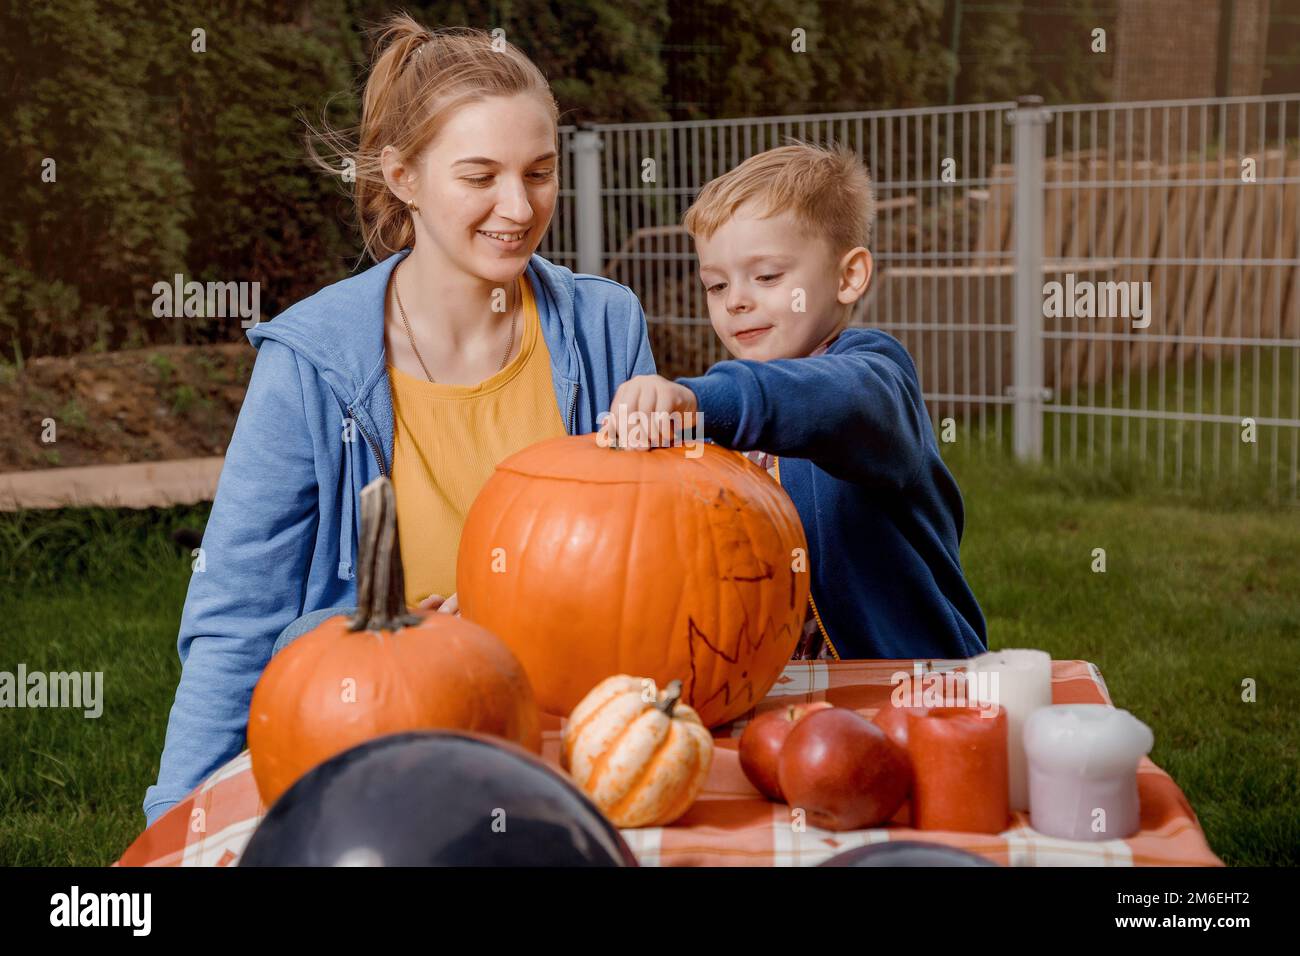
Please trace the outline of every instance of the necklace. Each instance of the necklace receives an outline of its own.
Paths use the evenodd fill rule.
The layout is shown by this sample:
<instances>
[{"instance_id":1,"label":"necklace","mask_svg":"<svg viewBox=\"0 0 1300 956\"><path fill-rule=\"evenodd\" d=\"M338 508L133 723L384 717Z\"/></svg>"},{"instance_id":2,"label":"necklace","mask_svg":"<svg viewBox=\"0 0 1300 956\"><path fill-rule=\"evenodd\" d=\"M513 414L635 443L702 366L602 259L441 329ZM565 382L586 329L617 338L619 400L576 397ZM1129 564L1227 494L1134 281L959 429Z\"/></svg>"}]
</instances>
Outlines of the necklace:
<instances>
[{"instance_id":1,"label":"necklace","mask_svg":"<svg viewBox=\"0 0 1300 956\"><path fill-rule=\"evenodd\" d=\"M402 304L396 273L394 279L394 292L401 317L403 321L410 345L426 376L430 382L435 382L416 346L409 320ZM517 300L511 311L511 321L509 338L506 347L498 372L504 369L513 349L519 304Z\"/></svg>"}]
</instances>

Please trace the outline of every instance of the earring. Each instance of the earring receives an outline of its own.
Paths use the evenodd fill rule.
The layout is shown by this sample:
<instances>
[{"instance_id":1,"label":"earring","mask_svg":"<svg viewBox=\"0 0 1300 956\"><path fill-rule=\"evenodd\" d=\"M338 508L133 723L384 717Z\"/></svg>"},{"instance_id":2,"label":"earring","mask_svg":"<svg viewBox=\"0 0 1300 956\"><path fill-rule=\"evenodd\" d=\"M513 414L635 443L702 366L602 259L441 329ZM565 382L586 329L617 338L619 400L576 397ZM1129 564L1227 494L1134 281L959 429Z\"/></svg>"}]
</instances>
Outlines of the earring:
<instances>
[{"instance_id":1,"label":"earring","mask_svg":"<svg viewBox=\"0 0 1300 956\"><path fill-rule=\"evenodd\" d=\"M420 211L418 206L412 200L407 202L408 209L414 214Z\"/></svg>"}]
</instances>

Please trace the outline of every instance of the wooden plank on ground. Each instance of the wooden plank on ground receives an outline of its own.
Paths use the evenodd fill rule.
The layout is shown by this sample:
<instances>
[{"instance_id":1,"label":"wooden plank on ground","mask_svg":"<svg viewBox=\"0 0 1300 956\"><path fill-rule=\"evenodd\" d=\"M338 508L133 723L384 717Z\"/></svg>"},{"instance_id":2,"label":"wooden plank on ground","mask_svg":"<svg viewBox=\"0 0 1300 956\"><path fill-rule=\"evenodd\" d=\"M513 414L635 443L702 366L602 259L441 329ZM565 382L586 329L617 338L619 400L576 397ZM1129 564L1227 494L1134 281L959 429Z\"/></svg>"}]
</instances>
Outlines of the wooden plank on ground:
<instances>
[{"instance_id":1,"label":"wooden plank on ground","mask_svg":"<svg viewBox=\"0 0 1300 956\"><path fill-rule=\"evenodd\" d=\"M213 500L224 461L223 456L153 462L48 469L0 474L0 511L94 506L136 508L167 507Z\"/></svg>"}]
</instances>

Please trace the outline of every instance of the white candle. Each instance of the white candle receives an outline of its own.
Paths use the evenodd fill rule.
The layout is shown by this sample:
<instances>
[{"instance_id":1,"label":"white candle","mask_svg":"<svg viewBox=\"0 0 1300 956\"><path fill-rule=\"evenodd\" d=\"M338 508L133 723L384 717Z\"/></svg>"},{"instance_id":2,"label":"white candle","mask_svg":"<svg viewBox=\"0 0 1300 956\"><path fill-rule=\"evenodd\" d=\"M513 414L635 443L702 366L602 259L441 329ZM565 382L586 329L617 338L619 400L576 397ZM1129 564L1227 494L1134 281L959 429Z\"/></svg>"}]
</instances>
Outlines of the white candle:
<instances>
[{"instance_id":1,"label":"white candle","mask_svg":"<svg viewBox=\"0 0 1300 956\"><path fill-rule=\"evenodd\" d=\"M1023 811L1030 807L1026 756L1023 741L1025 722L1035 710L1052 705L1051 672L1051 656L1042 650L1009 649L986 653L967 660L969 686L968 695L984 703L999 704L1006 709L1008 729L1008 760L1010 809Z\"/></svg>"},{"instance_id":2,"label":"white candle","mask_svg":"<svg viewBox=\"0 0 1300 956\"><path fill-rule=\"evenodd\" d=\"M1039 709L1028 719L1024 738L1029 760L1029 778L1032 827L1045 835L1074 840L1126 839L1139 829L1140 813L1136 777L1138 763L1153 747L1153 731L1127 711L1102 704L1068 704Z\"/></svg>"}]
</instances>

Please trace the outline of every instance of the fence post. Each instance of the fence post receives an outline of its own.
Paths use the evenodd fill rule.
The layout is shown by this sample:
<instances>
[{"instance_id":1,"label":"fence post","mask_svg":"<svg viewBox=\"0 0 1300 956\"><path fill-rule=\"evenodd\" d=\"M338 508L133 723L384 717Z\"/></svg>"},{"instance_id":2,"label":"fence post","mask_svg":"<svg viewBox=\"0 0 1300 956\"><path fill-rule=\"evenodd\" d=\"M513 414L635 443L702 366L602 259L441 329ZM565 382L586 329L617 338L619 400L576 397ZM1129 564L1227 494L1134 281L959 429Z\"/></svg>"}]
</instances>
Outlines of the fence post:
<instances>
[{"instance_id":1,"label":"fence post","mask_svg":"<svg viewBox=\"0 0 1300 956\"><path fill-rule=\"evenodd\" d=\"M580 127L572 136L572 150L574 159L575 209L577 268L579 273L601 274L603 254L602 237L600 152L602 147L599 131Z\"/></svg>"},{"instance_id":2,"label":"fence post","mask_svg":"<svg viewBox=\"0 0 1300 956\"><path fill-rule=\"evenodd\" d=\"M1043 238L1045 127L1051 116L1038 96L1019 97L1017 109L1007 115L1013 126L1014 196L1013 240L1014 254L1013 313L1013 385L1009 391L1014 402L1013 448L1017 459L1035 461L1042 458L1043 404L1049 395L1043 386L1044 355L1043 338Z\"/></svg>"}]
</instances>

